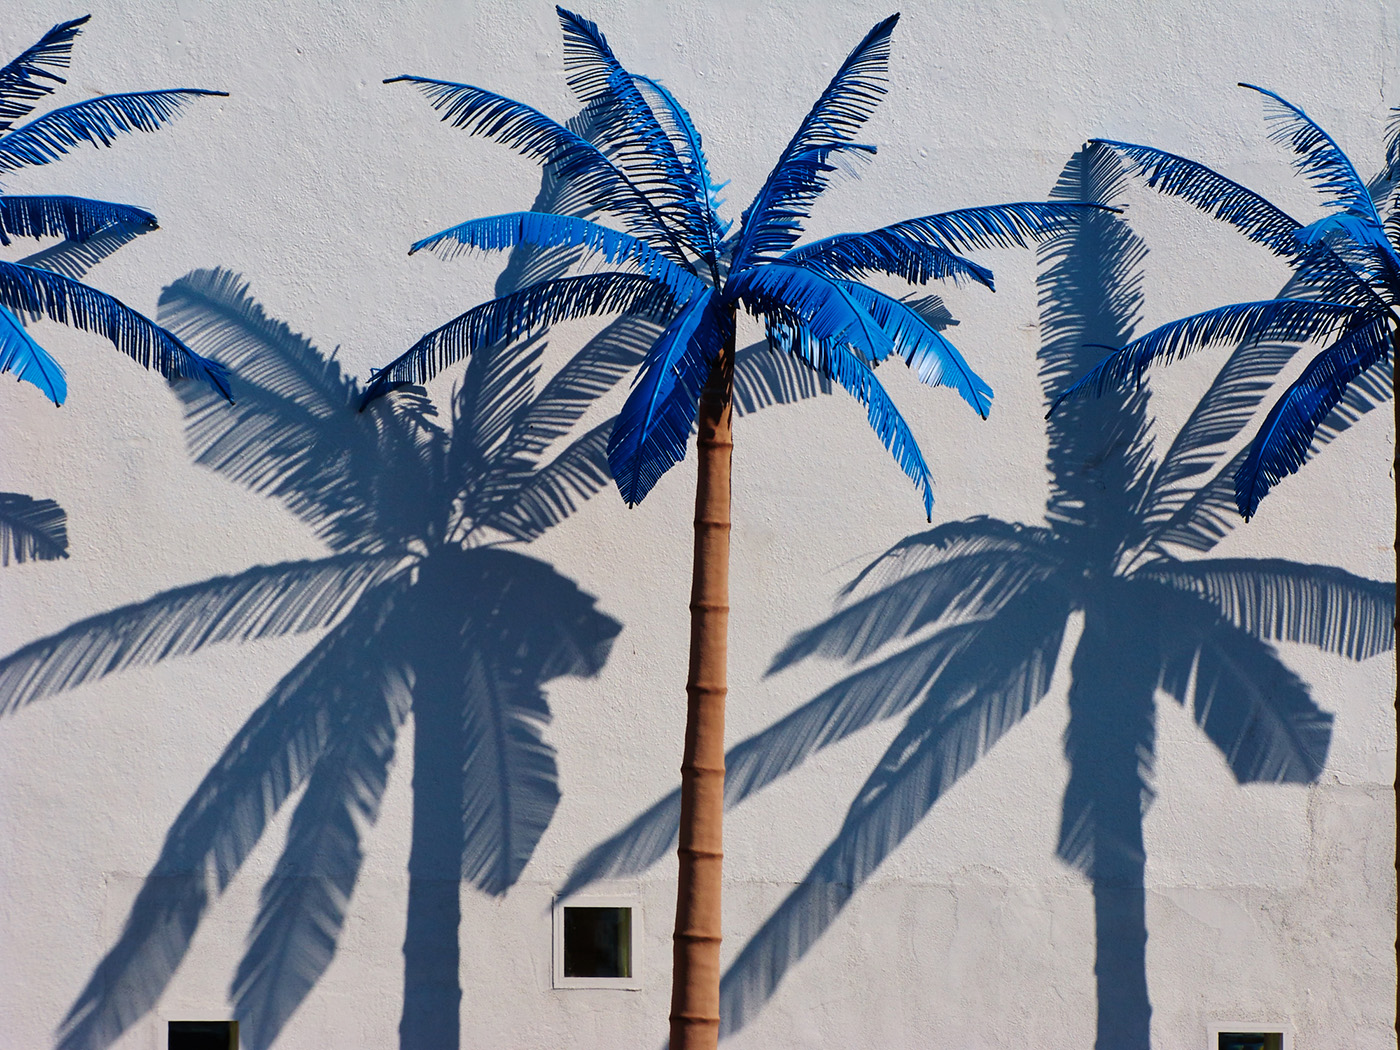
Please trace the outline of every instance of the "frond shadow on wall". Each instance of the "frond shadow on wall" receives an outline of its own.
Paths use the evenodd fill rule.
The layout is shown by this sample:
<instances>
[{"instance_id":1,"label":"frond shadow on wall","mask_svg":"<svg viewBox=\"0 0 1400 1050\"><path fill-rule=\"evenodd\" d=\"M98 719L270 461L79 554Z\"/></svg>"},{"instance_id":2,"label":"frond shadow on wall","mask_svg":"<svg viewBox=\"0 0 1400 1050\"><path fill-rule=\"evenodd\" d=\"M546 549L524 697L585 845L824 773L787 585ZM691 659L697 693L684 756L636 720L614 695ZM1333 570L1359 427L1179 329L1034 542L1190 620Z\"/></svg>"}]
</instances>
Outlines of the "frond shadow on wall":
<instances>
[{"instance_id":1,"label":"frond shadow on wall","mask_svg":"<svg viewBox=\"0 0 1400 1050\"><path fill-rule=\"evenodd\" d=\"M403 723L413 718L413 816L401 1042L403 1046L458 1046L460 1025L459 893L462 881L496 896L513 886L553 816L560 793L544 688L553 678L597 675L621 626L558 570L520 550L610 482L604 449L611 419L585 430L587 410L634 368L651 336L632 321L616 321L544 381L540 338L476 354L454 395L451 422L444 428L427 396L409 393L359 413L360 385L301 336L266 315L239 278L225 271L196 271L162 295L162 321L235 371L233 406L188 383L179 387L194 461L286 506L327 544L325 557L261 566L172 590L73 624L0 660L0 710L6 712L119 671L197 652L207 645L311 633L315 643L242 727L176 818L118 937L59 1029L63 1050L105 1048L153 1008L186 953L207 908L229 884L282 805L297 796L287 843L268 883L230 992L246 1046L268 1047L331 962L362 861L361 837L377 816ZM810 397L831 388L797 360L755 345L740 352L736 396L741 414ZM521 252L501 282L546 264Z\"/></svg>"},{"instance_id":2,"label":"frond shadow on wall","mask_svg":"<svg viewBox=\"0 0 1400 1050\"><path fill-rule=\"evenodd\" d=\"M1238 439L1293 347L1246 345L1235 350L1164 455L1154 454L1146 389L1068 403L1048 421L1051 488L1043 526L973 518L941 525L901 541L856 576L830 618L794 637L774 660L770 674L814 656L847 664L848 675L763 731L733 747L727 756L726 805L736 805L826 747L880 721L901 718L903 725L851 804L840 830L799 884L743 947L722 980L722 1034L733 1034L750 1022L868 878L954 784L1044 697L1056 668L1068 617L1078 611L1085 626L1070 660L1069 721L1064 744L1071 771L1063 799L1058 855L1086 876L1094 897L1098 1048L1148 1047L1151 1010L1145 956L1143 816L1151 803L1156 704L1163 695L1186 707L1240 782L1309 783L1322 772L1333 718L1318 707L1305 684L1279 660L1273 641L1300 642L1359 661L1393 646L1394 586L1328 567L1275 559L1230 559L1205 556L1235 524L1232 483ZM1120 218L1097 212L1042 245L1040 378L1048 400L1112 346L1124 345L1140 317L1142 244ZM586 854L560 892L567 897L599 879L634 876L674 851L680 802L673 792ZM1122 185L1122 171L1107 153L1086 149L1065 168L1055 197L1109 204ZM1343 431L1378 400L1357 397L1332 416L1329 434Z\"/></svg>"}]
</instances>

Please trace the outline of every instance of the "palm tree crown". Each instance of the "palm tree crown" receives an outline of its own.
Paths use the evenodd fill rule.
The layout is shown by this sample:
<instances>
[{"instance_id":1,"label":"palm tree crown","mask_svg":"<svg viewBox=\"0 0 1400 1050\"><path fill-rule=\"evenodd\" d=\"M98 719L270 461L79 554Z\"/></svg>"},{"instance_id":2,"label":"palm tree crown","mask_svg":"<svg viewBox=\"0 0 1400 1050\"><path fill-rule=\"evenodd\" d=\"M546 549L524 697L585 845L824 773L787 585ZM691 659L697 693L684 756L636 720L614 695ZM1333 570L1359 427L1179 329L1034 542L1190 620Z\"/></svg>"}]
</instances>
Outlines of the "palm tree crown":
<instances>
[{"instance_id":1,"label":"palm tree crown","mask_svg":"<svg viewBox=\"0 0 1400 1050\"><path fill-rule=\"evenodd\" d=\"M1386 378L1377 374L1390 365L1392 351L1400 348L1400 166L1400 108L1394 109L1383 172L1368 186L1334 140L1300 108L1275 93L1249 84L1239 85L1262 94L1274 140L1295 153L1295 166L1315 188L1327 212L1319 220L1305 226L1263 197L1198 162L1151 147L1110 140L1093 140L1114 151L1158 192L1181 197L1260 243L1293 266L1294 276L1280 298L1227 305L1159 326L1110 354L1057 398L1051 408L1087 390L1101 391L1138 379L1153 360L1169 361L1207 345L1247 340L1281 342L1321 341L1324 346L1270 408L1234 473L1235 502L1240 514L1249 519L1272 487L1302 466L1318 443L1330 437L1326 422L1333 409L1350 396L1364 405L1385 394Z\"/></svg>"},{"instance_id":2,"label":"palm tree crown","mask_svg":"<svg viewBox=\"0 0 1400 1050\"><path fill-rule=\"evenodd\" d=\"M929 470L905 422L871 370L892 355L901 356L926 384L950 386L985 417L993 392L916 306L859 283L865 274L891 274L915 284L946 278L992 285L991 271L957 253L973 248L1018 245L1064 223L1076 210L1065 204L1025 203L947 212L798 246L806 216L835 173L876 149L852 140L886 90L886 67L896 14L874 26L837 70L730 236L697 130L675 96L657 81L624 70L593 23L560 7L567 77L596 133L590 141L527 106L475 86L409 75L391 79L415 84L453 126L491 137L542 163L570 188L560 213L520 212L467 221L421 240L412 247L452 255L467 249L497 250L519 243L581 247L627 269L545 280L475 308L436 329L375 375L366 392L366 402L404 383L421 383L481 345L572 317L614 311L664 322L608 442L612 474L628 504L641 501L665 471L684 456L703 388L742 307L765 320L770 346L790 352L861 400L875 432L921 491L926 512L933 504ZM606 215L625 229L611 229L579 214Z\"/></svg>"}]
</instances>

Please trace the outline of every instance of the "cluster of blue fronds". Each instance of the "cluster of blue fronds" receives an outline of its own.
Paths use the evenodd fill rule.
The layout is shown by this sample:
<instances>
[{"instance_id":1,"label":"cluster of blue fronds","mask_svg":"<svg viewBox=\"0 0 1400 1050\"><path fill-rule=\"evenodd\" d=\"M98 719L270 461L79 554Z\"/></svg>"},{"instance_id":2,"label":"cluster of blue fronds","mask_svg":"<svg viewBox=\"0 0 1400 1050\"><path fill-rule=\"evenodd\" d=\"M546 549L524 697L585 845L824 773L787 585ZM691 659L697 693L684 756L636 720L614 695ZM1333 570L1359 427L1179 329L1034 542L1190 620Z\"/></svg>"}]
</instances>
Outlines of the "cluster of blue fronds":
<instances>
[{"instance_id":1,"label":"cluster of blue fronds","mask_svg":"<svg viewBox=\"0 0 1400 1050\"><path fill-rule=\"evenodd\" d=\"M1099 139L1092 144L1115 151L1154 190L1186 200L1287 260L1294 269L1287 297L1256 303L1231 304L1162 325L1111 354L1056 399L1050 410L1077 394L1139 382L1146 368L1155 361L1169 361L1212 343L1235 342L1245 346L1321 342L1325 345L1271 407L1247 449L1237 459L1233 481L1236 507L1246 519L1252 516L1265 495L1284 477L1296 472L1319 444L1330 437L1329 417L1356 388L1366 400L1373 369L1393 367L1392 353L1400 341L1400 198L1395 189L1400 170L1400 119L1390 122L1385 169L1374 185L1379 201L1331 136L1300 108L1275 93L1249 84L1240 85L1263 95L1271 138L1294 152L1294 164L1319 193L1326 214L1306 227L1258 194L1198 162L1147 146Z\"/></svg>"},{"instance_id":2,"label":"cluster of blue fronds","mask_svg":"<svg viewBox=\"0 0 1400 1050\"><path fill-rule=\"evenodd\" d=\"M20 263L0 263L0 370L32 383L58 405L66 398L67 386L61 366L24 330L24 320L45 317L99 334L137 362L170 378L197 378L229 396L225 367L192 352L180 340L113 298L77 281L76 275L133 236L157 228L153 214L129 205L69 196L19 196L0 193L0 244L9 245L12 237L55 238L85 254L76 265L51 248ZM0 70L0 173L51 163L82 143L109 147L124 132L158 130L194 98L225 93L196 89L175 89L100 96L52 110L20 126L14 126L66 80L52 70L66 68L85 17L56 25L37 42Z\"/></svg>"},{"instance_id":3,"label":"cluster of blue fronds","mask_svg":"<svg viewBox=\"0 0 1400 1050\"><path fill-rule=\"evenodd\" d=\"M524 245L542 249L581 249L635 272L546 279L467 312L430 333L373 377L365 403L405 383L420 383L474 351L540 330L557 319L609 312L650 318L663 323L607 442L609 466L626 502L637 503L684 454L707 380L733 342L736 310L741 306L766 322L773 349L794 355L825 381L839 383L865 405L872 429L921 491L926 511L932 503L930 473L910 430L871 370L891 354L901 356L925 384L950 387L985 417L993 394L943 334L912 305L856 283L865 274L892 274L918 286L937 279L970 280L992 287L991 271L960 254L964 250L1025 245L1071 223L1086 205L1022 203L936 214L798 247L810 210L834 176L876 149L854 139L885 93L894 15L876 25L846 58L801 123L741 219L738 231L729 236L699 134L681 103L659 81L624 70L594 23L561 8L566 80L584 107L574 131L523 104L475 86L414 75L391 78L416 84L450 125L495 140L546 166L546 175L564 186L570 211L517 213L467 221L414 244L450 255L465 249L498 250ZM615 219L621 230L593 221Z\"/></svg>"}]
</instances>

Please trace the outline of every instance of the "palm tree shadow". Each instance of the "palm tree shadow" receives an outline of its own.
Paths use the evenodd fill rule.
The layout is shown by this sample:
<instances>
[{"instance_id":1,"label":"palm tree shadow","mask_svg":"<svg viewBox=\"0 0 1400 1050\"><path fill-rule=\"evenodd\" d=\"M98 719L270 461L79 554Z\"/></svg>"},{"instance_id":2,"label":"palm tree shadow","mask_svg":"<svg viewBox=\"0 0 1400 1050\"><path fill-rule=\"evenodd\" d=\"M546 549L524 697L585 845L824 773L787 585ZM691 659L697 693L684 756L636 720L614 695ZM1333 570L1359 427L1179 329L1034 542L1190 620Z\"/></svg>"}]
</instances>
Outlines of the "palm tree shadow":
<instances>
[{"instance_id":1,"label":"palm tree shadow","mask_svg":"<svg viewBox=\"0 0 1400 1050\"><path fill-rule=\"evenodd\" d=\"M1080 612L1084 630L1070 659L1069 722L1063 746L1071 769L1062 805L1058 855L1086 876L1094 896L1099 1050L1148 1047L1151 1011L1145 960L1143 817L1152 800L1155 710L1161 694L1188 708L1239 782L1310 783L1318 777L1328 752L1332 721L1278 657L1271 641L1296 641L1360 660L1392 647L1395 587L1331 568L1281 560L1178 557L1178 548L1206 554L1234 524L1233 485L1237 439L1293 347L1246 345L1234 352L1163 456L1154 454L1146 389L1066 403L1048 422L1051 487L1043 526L976 518L945 524L902 540L853 579L833 616L794 637L773 662L771 674L812 656L840 661L854 670L815 698L728 752L726 805L733 805L795 768L817 751L883 719L904 719L896 737L857 794L838 833L798 885L743 947L722 980L722 1035L733 1034L750 1022L860 887L948 790L1044 697L1057 666L1068 617ZM1139 318L1143 245L1116 215L1094 212L1040 248L1042 333L1040 376L1048 400L1111 348L1125 344ZM679 798L662 799L579 861L561 893L568 895L601 878L635 875L674 849ZM1124 177L1113 157L1088 149L1069 162L1054 193L1060 199L1110 203ZM1328 422L1330 435L1342 431L1384 395L1354 398Z\"/></svg>"},{"instance_id":2,"label":"palm tree shadow","mask_svg":"<svg viewBox=\"0 0 1400 1050\"><path fill-rule=\"evenodd\" d=\"M404 722L413 718L412 817L400 1040L403 1047L457 1047L460 1037L460 893L462 881L495 896L513 887L551 820L561 794L544 687L558 677L598 675L620 626L571 580L521 548L570 515L610 480L605 457L610 418L590 427L589 412L637 364L656 335L637 320L618 320L546 378L540 337L474 354L456 391L446 427L423 392L408 389L360 414L361 386L304 338L265 314L236 274L196 270L165 290L161 321L234 371L234 405L188 383L178 386L194 461L286 506L326 544L327 555L216 577L75 623L0 660L0 710L5 713L112 673L192 653L212 644L312 633L315 642L237 733L176 818L114 946L101 961L58 1030L62 1050L106 1048L153 1008L184 956L209 906L225 890L284 803L295 800L286 844L268 882L230 990L245 1047L269 1047L332 961L362 861L362 837L377 817ZM739 353L735 396L741 413L829 392L830 386L795 358L755 345ZM500 284L531 282L574 261L571 256L515 251Z\"/></svg>"}]
</instances>

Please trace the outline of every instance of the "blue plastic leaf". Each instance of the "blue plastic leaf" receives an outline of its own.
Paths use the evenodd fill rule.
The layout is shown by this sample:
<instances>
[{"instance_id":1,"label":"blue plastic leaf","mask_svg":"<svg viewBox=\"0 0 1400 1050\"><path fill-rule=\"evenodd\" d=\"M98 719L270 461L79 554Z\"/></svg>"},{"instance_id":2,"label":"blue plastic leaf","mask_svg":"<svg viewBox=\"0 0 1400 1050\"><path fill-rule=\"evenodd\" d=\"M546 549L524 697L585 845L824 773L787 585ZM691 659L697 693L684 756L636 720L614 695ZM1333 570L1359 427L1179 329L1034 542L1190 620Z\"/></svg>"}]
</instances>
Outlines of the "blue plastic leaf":
<instances>
[{"instance_id":1,"label":"blue plastic leaf","mask_svg":"<svg viewBox=\"0 0 1400 1050\"><path fill-rule=\"evenodd\" d=\"M688 302L653 346L614 427L607 448L608 462L621 494L629 506L640 502L668 469L683 458L696 415L701 392L721 349L721 324L713 294L705 293Z\"/></svg>"},{"instance_id":2,"label":"blue plastic leaf","mask_svg":"<svg viewBox=\"0 0 1400 1050\"><path fill-rule=\"evenodd\" d=\"M669 316L675 302L665 284L642 275L607 272L544 281L482 304L423 336L414 346L374 374L361 400L361 409L399 384L425 383L444 368L469 355L474 349L543 329L562 320L605 313L622 313L662 319Z\"/></svg>"},{"instance_id":3,"label":"blue plastic leaf","mask_svg":"<svg viewBox=\"0 0 1400 1050\"><path fill-rule=\"evenodd\" d=\"M1382 313L1360 322L1338 341L1317 355L1269 411L1234 478L1238 510L1247 519L1253 516L1262 498L1283 478L1297 471L1308 457L1315 431L1345 394L1349 384L1374 365L1391 360L1391 319Z\"/></svg>"},{"instance_id":4,"label":"blue plastic leaf","mask_svg":"<svg viewBox=\"0 0 1400 1050\"><path fill-rule=\"evenodd\" d=\"M792 250L784 258L810 264L820 262L826 270L840 276L856 276L865 272L889 272L921 285L931 279L970 277L993 288L991 272L953 253L983 248L1025 247L1079 219L1087 211L1113 211L1103 205L1065 202L1022 202L969 208L904 220L869 232L840 234Z\"/></svg>"},{"instance_id":5,"label":"blue plastic leaf","mask_svg":"<svg viewBox=\"0 0 1400 1050\"><path fill-rule=\"evenodd\" d=\"M1299 299L1277 299L1259 302L1232 304L1164 324L1113 352L1058 397L1051 406L1046 418L1063 402L1091 390L1098 394L1140 380L1147 366L1157 361L1169 362L1212 343L1270 340L1281 342L1304 342L1350 324L1360 311L1352 305Z\"/></svg>"},{"instance_id":6,"label":"blue plastic leaf","mask_svg":"<svg viewBox=\"0 0 1400 1050\"><path fill-rule=\"evenodd\" d=\"M732 276L727 285L727 294L742 301L747 308L781 325L801 327L811 338L824 343L848 343L857 348L867 361L881 361L895 350L891 339L865 309L854 300L847 288L849 282L836 281L800 267L783 263L768 263Z\"/></svg>"},{"instance_id":7,"label":"blue plastic leaf","mask_svg":"<svg viewBox=\"0 0 1400 1050\"><path fill-rule=\"evenodd\" d=\"M19 320L11 311L0 305L0 373L13 372L17 379L32 383L57 405L61 405L66 398L67 388L63 369L27 332Z\"/></svg>"},{"instance_id":8,"label":"blue plastic leaf","mask_svg":"<svg viewBox=\"0 0 1400 1050\"><path fill-rule=\"evenodd\" d=\"M0 195L0 244L8 244L11 236L38 238L53 236L75 241L86 241L104 232L120 228L143 231L156 229L158 224L154 215L142 209L122 204L69 196L34 196Z\"/></svg>"},{"instance_id":9,"label":"blue plastic leaf","mask_svg":"<svg viewBox=\"0 0 1400 1050\"><path fill-rule=\"evenodd\" d=\"M120 134L134 131L153 132L171 120L194 99L203 96L227 97L226 92L197 89L167 89L163 90L102 96L56 109L0 137L0 171L50 163L68 153L72 147L83 142L109 147Z\"/></svg>"},{"instance_id":10,"label":"blue plastic leaf","mask_svg":"<svg viewBox=\"0 0 1400 1050\"><path fill-rule=\"evenodd\" d=\"M956 347L916 311L906 304L865 286L851 282L840 283L856 303L863 307L890 338L894 349L926 385L952 387L984 420L988 414L993 393L991 387L973 371Z\"/></svg>"},{"instance_id":11,"label":"blue plastic leaf","mask_svg":"<svg viewBox=\"0 0 1400 1050\"><path fill-rule=\"evenodd\" d=\"M1352 260L1361 277L1372 283L1400 285L1400 260L1383 227L1374 220L1372 216L1350 212L1340 212L1330 214L1300 230L1299 237L1309 244L1329 244L1342 256Z\"/></svg>"},{"instance_id":12,"label":"blue plastic leaf","mask_svg":"<svg viewBox=\"0 0 1400 1050\"><path fill-rule=\"evenodd\" d=\"M945 246L898 234L887 228L866 233L840 234L796 248L782 256L783 260L833 278L855 278L874 273L887 273L921 285L931 280L972 280L994 289L992 271L953 252Z\"/></svg>"},{"instance_id":13,"label":"blue plastic leaf","mask_svg":"<svg viewBox=\"0 0 1400 1050\"><path fill-rule=\"evenodd\" d=\"M48 69L69 67L72 44L90 15L84 16L55 25L36 43L0 69L0 132L9 129L15 120L22 118L33 110L35 102L51 93L55 85L65 83L65 79Z\"/></svg>"},{"instance_id":14,"label":"blue plastic leaf","mask_svg":"<svg viewBox=\"0 0 1400 1050\"><path fill-rule=\"evenodd\" d=\"M441 120L474 135L484 135L540 163L550 165L558 176L597 210L618 215L633 234L678 265L689 266L685 254L661 214L640 190L591 143L529 106L472 85L406 75L387 79L385 83L407 82L416 86L442 114Z\"/></svg>"},{"instance_id":15,"label":"blue plastic leaf","mask_svg":"<svg viewBox=\"0 0 1400 1050\"><path fill-rule=\"evenodd\" d=\"M1265 104L1266 118L1276 125L1269 138L1290 148L1298 155L1295 165L1333 206L1370 218L1378 228L1381 221L1365 184L1350 161L1327 132L1318 125L1301 109L1272 91L1242 82L1241 86L1260 93L1268 100Z\"/></svg>"},{"instance_id":16,"label":"blue plastic leaf","mask_svg":"<svg viewBox=\"0 0 1400 1050\"><path fill-rule=\"evenodd\" d=\"M206 382L226 398L230 397L227 372L223 365L196 354L177 338L110 295L59 274L6 262L0 262L0 304L21 314L39 315L104 336L119 350L146 368L158 371L167 378L191 378Z\"/></svg>"},{"instance_id":17,"label":"blue plastic leaf","mask_svg":"<svg viewBox=\"0 0 1400 1050\"><path fill-rule=\"evenodd\" d=\"M817 159L824 165L833 146L850 142L886 92L885 86L891 35L899 16L894 14L874 26L848 56L819 97L784 150L744 216L734 257L736 267L742 267L759 254L780 254L795 243L796 231L789 237L780 232L790 221L789 211L803 216L810 202L796 199L805 196L814 199L825 183L826 171L810 171L794 180L792 168L808 167Z\"/></svg>"},{"instance_id":18,"label":"blue plastic leaf","mask_svg":"<svg viewBox=\"0 0 1400 1050\"><path fill-rule=\"evenodd\" d=\"M1374 293L1352 270L1325 245L1307 245L1299 236L1301 224L1262 196L1198 162L1151 147L1109 140L1091 140L1091 145L1110 148L1127 161L1131 171L1146 177L1149 186L1164 194L1182 197L1199 209L1239 229L1251 240L1300 267L1300 275L1306 278L1308 291L1316 297L1341 301L1375 301Z\"/></svg>"},{"instance_id":19,"label":"blue plastic leaf","mask_svg":"<svg viewBox=\"0 0 1400 1050\"><path fill-rule=\"evenodd\" d=\"M1262 196L1196 161L1152 147L1105 139L1091 139L1090 145L1110 148L1128 163L1129 170L1146 178L1148 186L1163 194L1181 197L1212 216L1238 228L1251 240L1264 245L1276 254L1291 258L1298 256L1304 248L1296 236L1301 224Z\"/></svg>"},{"instance_id":20,"label":"blue plastic leaf","mask_svg":"<svg viewBox=\"0 0 1400 1050\"><path fill-rule=\"evenodd\" d=\"M68 557L68 545L65 513L59 504L50 499L36 499L25 494L0 492L0 566L8 566L12 561L18 564L32 560L55 560Z\"/></svg>"},{"instance_id":21,"label":"blue plastic leaf","mask_svg":"<svg viewBox=\"0 0 1400 1050\"><path fill-rule=\"evenodd\" d=\"M806 327L798 326L789 333L782 322L769 326L775 335L774 348L793 352L848 391L866 408L869 425L905 473L921 491L926 517L930 518L933 501L931 475L920 450L907 424L868 364L843 341L815 337Z\"/></svg>"},{"instance_id":22,"label":"blue plastic leaf","mask_svg":"<svg viewBox=\"0 0 1400 1050\"><path fill-rule=\"evenodd\" d=\"M839 162L872 156L876 151L875 147L857 143L831 143L792 157L773 172L743 215L739 233L735 235L731 269L745 268L757 261L778 259L796 244L812 206L825 189L832 175L846 170Z\"/></svg>"},{"instance_id":23,"label":"blue plastic leaf","mask_svg":"<svg viewBox=\"0 0 1400 1050\"><path fill-rule=\"evenodd\" d=\"M564 37L564 66L568 83L586 105L593 139L664 216L689 250L713 262L715 245L709 236L708 207L704 187L692 178L692 172L682 162L673 143L635 84L634 79L618 62L596 24L561 7L556 7Z\"/></svg>"},{"instance_id":24,"label":"blue plastic leaf","mask_svg":"<svg viewBox=\"0 0 1400 1050\"><path fill-rule=\"evenodd\" d=\"M411 247L410 254L423 249L432 250L449 259L469 249L489 251L505 250L523 244L539 247L583 247L600 254L610 263L633 262L644 275L663 281L678 297L688 297L704 286L693 273L676 266L641 240L582 218L530 211L510 213L467 221L420 240Z\"/></svg>"},{"instance_id":25,"label":"blue plastic leaf","mask_svg":"<svg viewBox=\"0 0 1400 1050\"><path fill-rule=\"evenodd\" d=\"M670 91L659 82L651 78L634 74L633 79L643 95L647 99L658 122L671 140L682 162L690 174L692 184L702 190L708 228L706 235L711 253L718 253L720 243L728 232L731 223L720 220L718 212L724 201L717 196L725 184L715 183L710 174L700 135L688 113Z\"/></svg>"}]
</instances>

